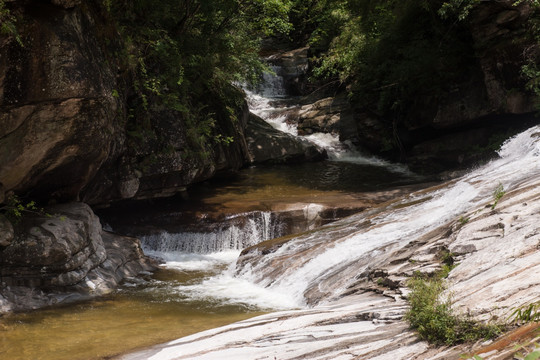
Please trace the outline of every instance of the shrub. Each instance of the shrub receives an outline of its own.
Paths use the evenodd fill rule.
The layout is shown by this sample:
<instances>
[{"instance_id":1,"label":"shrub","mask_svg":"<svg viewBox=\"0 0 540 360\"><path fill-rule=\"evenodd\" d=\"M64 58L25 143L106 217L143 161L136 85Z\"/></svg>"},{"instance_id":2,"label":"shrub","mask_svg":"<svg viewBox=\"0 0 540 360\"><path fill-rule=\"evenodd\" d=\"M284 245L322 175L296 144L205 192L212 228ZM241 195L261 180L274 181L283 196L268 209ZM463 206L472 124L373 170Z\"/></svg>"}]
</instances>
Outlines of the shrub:
<instances>
[{"instance_id":1,"label":"shrub","mask_svg":"<svg viewBox=\"0 0 540 360\"><path fill-rule=\"evenodd\" d=\"M500 325L484 324L476 321L469 316L460 316L453 313L451 297L443 298L442 292L446 289L440 272L435 277L431 278L416 274L409 282L409 287L411 290L409 297L410 308L404 318L410 323L411 327L417 330L420 337L428 342L440 345L452 345L465 342L470 342L482 339L490 339L499 335L504 328Z\"/></svg>"}]
</instances>

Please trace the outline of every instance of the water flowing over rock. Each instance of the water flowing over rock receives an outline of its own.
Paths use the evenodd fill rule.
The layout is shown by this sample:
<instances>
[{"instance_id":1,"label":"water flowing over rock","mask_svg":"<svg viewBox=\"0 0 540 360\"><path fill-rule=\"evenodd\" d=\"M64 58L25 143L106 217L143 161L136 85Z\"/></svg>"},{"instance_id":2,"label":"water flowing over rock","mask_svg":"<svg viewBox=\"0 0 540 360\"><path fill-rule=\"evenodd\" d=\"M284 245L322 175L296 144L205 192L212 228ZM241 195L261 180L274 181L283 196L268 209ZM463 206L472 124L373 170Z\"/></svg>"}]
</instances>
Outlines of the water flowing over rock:
<instances>
[{"instance_id":1,"label":"water flowing over rock","mask_svg":"<svg viewBox=\"0 0 540 360\"><path fill-rule=\"evenodd\" d=\"M339 221L312 232L278 242L272 241L246 249L237 264L238 276L262 284L269 290L291 295L300 307L310 305L297 311L275 313L183 338L142 352L125 356L121 359L151 359L158 360L178 358L201 359L221 358L304 359L440 359L457 358L465 352L481 350L481 344L435 348L419 340L402 319L406 309L407 281L415 272L432 273L440 269L442 252L453 251L457 265L447 278L447 294L452 294L454 310L459 313L468 313L479 320L506 319L515 308L537 300L540 296L540 282L538 278L540 234L536 217L540 201L540 128L534 127L507 142L499 152L500 158L458 179L427 190L419 191L375 209ZM494 192L502 186L506 193L496 198ZM484 358L497 358L497 353L491 353Z\"/></svg>"},{"instance_id":2,"label":"water flowing over rock","mask_svg":"<svg viewBox=\"0 0 540 360\"><path fill-rule=\"evenodd\" d=\"M0 293L6 300L2 307L6 310L26 310L68 301L79 300L86 297L105 294L111 291L125 278L135 276L142 272L155 268L144 256L137 239L124 237L102 231L99 220L87 205L79 203L71 203L47 208L51 215L26 215L15 227L15 236L11 242L0 250L1 272L1 284Z\"/></svg>"},{"instance_id":3,"label":"water flowing over rock","mask_svg":"<svg viewBox=\"0 0 540 360\"><path fill-rule=\"evenodd\" d=\"M256 115L251 114L248 123L246 130L246 139L248 146L250 158L252 163L261 163L265 162L280 163L323 160L327 156L324 150L313 144L296 138L289 134L277 130Z\"/></svg>"},{"instance_id":4,"label":"water flowing over rock","mask_svg":"<svg viewBox=\"0 0 540 360\"><path fill-rule=\"evenodd\" d=\"M141 240L147 252L171 253L175 252L205 254L230 250L239 250L256 244L262 240L267 240L284 235L286 230L280 220L280 214L269 212L253 212L231 216L222 221L211 225L197 224L193 230L186 229L182 232L173 233L162 231L158 233L141 236Z\"/></svg>"}]
</instances>

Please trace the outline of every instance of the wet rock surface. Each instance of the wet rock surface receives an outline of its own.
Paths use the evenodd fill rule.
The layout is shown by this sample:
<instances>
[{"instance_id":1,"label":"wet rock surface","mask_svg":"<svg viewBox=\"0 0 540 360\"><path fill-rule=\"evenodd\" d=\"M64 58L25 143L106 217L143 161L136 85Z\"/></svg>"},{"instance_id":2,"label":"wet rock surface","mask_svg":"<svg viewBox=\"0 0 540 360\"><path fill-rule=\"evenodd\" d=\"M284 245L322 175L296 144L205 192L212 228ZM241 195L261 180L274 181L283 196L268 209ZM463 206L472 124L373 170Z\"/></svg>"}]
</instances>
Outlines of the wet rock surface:
<instances>
[{"instance_id":1,"label":"wet rock surface","mask_svg":"<svg viewBox=\"0 0 540 360\"><path fill-rule=\"evenodd\" d=\"M238 277L246 276L264 286L300 296L310 306L296 311L273 313L181 339L120 358L139 359L150 357L161 360L177 358L210 359L214 356L298 359L454 359L464 354L481 353L484 359L500 359L511 354L518 337L510 336L486 348L487 342L447 347L437 347L418 340L416 333L409 328L403 317L407 309L407 282L415 273L432 274L439 271L448 254L452 257L455 266L445 281L446 290L442 297L451 296L455 314L468 314L479 321L507 319L516 308L537 301L540 296L540 281L537 275L540 268L540 235L537 218L540 202L537 133L532 129L506 145L502 158L455 181L421 191L326 226L316 231L285 239L278 243L269 241L245 250L237 264ZM494 196L499 181L504 184L505 193L501 196Z\"/></svg>"},{"instance_id":2,"label":"wet rock surface","mask_svg":"<svg viewBox=\"0 0 540 360\"><path fill-rule=\"evenodd\" d=\"M246 139L248 147L248 151L251 163L263 163L267 162L276 163L284 163L308 161L318 161L326 158L326 152L322 149L315 145L306 141L296 138L289 134L284 133L277 130L256 115L250 114L246 131Z\"/></svg>"},{"instance_id":3,"label":"wet rock surface","mask_svg":"<svg viewBox=\"0 0 540 360\"><path fill-rule=\"evenodd\" d=\"M103 294L110 292L125 278L135 276L142 272L154 269L154 265L144 256L137 239L124 237L102 231L99 220L87 205L79 203L71 203L47 208L51 215L28 215L15 225L15 235L11 243L0 250L1 276L0 294L7 300L3 307L13 311L26 310Z\"/></svg>"},{"instance_id":4,"label":"wet rock surface","mask_svg":"<svg viewBox=\"0 0 540 360\"><path fill-rule=\"evenodd\" d=\"M297 122L299 135L306 135L314 133L331 133L340 134L340 138L347 137L351 138L355 136L355 127L352 110L346 98L345 94L342 93L337 96L318 100L311 104L304 105L298 110L296 122Z\"/></svg>"}]
</instances>

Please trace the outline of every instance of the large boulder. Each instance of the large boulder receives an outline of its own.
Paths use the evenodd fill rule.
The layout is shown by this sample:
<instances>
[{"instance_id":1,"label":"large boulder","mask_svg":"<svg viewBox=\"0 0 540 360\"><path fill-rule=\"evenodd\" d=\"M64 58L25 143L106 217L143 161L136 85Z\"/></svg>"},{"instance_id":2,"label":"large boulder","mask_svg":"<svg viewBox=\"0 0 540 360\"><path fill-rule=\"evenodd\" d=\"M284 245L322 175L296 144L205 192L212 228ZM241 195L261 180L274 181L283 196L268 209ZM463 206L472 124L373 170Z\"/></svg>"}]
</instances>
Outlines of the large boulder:
<instances>
[{"instance_id":1,"label":"large boulder","mask_svg":"<svg viewBox=\"0 0 540 360\"><path fill-rule=\"evenodd\" d=\"M153 106L147 111L152 120L152 127L137 133L129 130L114 140L113 150L95 177L81 193L81 200L92 205L106 203L126 199L142 199L168 197L184 190L189 185L206 180L218 174L237 170L244 166L247 156L247 145L244 136L244 131L249 113L242 91L231 85L227 90L229 98L224 100L218 96L208 95L212 102L209 106L215 110L215 123L207 130L190 128L185 114L158 106ZM203 131L210 131L211 135L203 135Z\"/></svg>"},{"instance_id":2,"label":"large boulder","mask_svg":"<svg viewBox=\"0 0 540 360\"><path fill-rule=\"evenodd\" d=\"M296 120L298 127L298 131L299 135L308 135L314 133L330 133L339 134L341 140L353 140L357 138L356 129L352 110L345 93L340 93L333 97L328 97L310 102L301 106L296 115Z\"/></svg>"},{"instance_id":3,"label":"large boulder","mask_svg":"<svg viewBox=\"0 0 540 360\"><path fill-rule=\"evenodd\" d=\"M244 133L248 112L242 92L232 86L219 89L228 95L209 93L204 95L213 114L212 124L198 123L191 118L195 115L169 109L152 100L144 112L129 111L133 77L119 74L119 60L117 54L124 46L115 24L103 13L98 1L57 0L50 2L27 0L8 4L13 13L25 21L17 22L22 46L14 36L0 34L0 185L0 201L4 192L12 191L17 194L46 202L62 202L78 200L94 205L130 198L138 199L169 196L196 182L205 180L219 173L239 169L245 164L247 150ZM141 122L152 124L144 127L139 126Z\"/></svg>"},{"instance_id":4,"label":"large boulder","mask_svg":"<svg viewBox=\"0 0 540 360\"><path fill-rule=\"evenodd\" d=\"M470 32L474 47L478 52L478 75L474 81L457 84L454 91L441 95L437 112L433 120L433 126L441 128L454 127L459 124L467 123L483 116L495 114L521 114L534 112L534 94L526 90L526 79L522 74L522 66L537 56L539 48L526 34L529 19L532 15L534 10L526 1L516 6L514 1L504 1L482 2L474 8L470 15Z\"/></svg>"},{"instance_id":5,"label":"large boulder","mask_svg":"<svg viewBox=\"0 0 540 360\"><path fill-rule=\"evenodd\" d=\"M324 159L327 156L324 150L311 143L275 129L261 118L253 114L250 114L246 130L246 137L248 148L248 152L251 163L263 163L267 162L278 163L282 163L306 161L315 161Z\"/></svg>"},{"instance_id":6,"label":"large boulder","mask_svg":"<svg viewBox=\"0 0 540 360\"><path fill-rule=\"evenodd\" d=\"M15 236L8 245L0 249L0 271L2 279L0 295L12 302L11 310L20 310L37 307L59 302L68 297L72 300L88 296L104 294L111 291L126 277L134 276L141 272L153 269L153 265L143 254L137 239L123 237L103 232L98 218L87 205L80 203L70 203L45 209L49 215L25 215L15 226Z\"/></svg>"},{"instance_id":7,"label":"large boulder","mask_svg":"<svg viewBox=\"0 0 540 360\"><path fill-rule=\"evenodd\" d=\"M468 47L464 55L470 58L468 65L456 71L451 79L440 86L441 91L419 94L407 103L407 111L384 117L374 106L370 109L359 107L354 109L354 115L358 128L359 143L370 150L397 160L404 160L417 170L428 172L468 167L474 164L477 160L495 156L495 151L503 138L508 137L531 125L531 118L535 110L535 95L528 87L528 78L522 73L523 66L529 63L538 63L540 48L531 34L531 17L537 16L527 0L516 5L513 0L477 2L466 19L467 26L462 35Z\"/></svg>"}]
</instances>

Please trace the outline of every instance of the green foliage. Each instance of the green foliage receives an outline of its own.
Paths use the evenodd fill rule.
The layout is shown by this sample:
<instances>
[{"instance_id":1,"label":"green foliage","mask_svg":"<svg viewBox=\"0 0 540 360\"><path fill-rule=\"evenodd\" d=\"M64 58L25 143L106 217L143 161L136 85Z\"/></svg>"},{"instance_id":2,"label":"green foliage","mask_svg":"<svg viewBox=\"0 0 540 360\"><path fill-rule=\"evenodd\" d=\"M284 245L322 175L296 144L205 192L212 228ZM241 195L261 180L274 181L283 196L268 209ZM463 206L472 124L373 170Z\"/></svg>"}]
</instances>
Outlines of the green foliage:
<instances>
[{"instance_id":1,"label":"green foliage","mask_svg":"<svg viewBox=\"0 0 540 360\"><path fill-rule=\"evenodd\" d=\"M17 20L15 16L12 15L11 11L7 8L4 0L0 0L0 35L14 36L19 45L23 47L23 43L18 33L16 25Z\"/></svg>"},{"instance_id":2,"label":"green foliage","mask_svg":"<svg viewBox=\"0 0 540 360\"><path fill-rule=\"evenodd\" d=\"M4 206L0 206L0 213L3 213L6 218L12 223L15 224L21 220L25 214L37 214L42 215L49 216L42 208L38 207L35 201L24 202L16 195L12 194L6 198Z\"/></svg>"},{"instance_id":3,"label":"green foliage","mask_svg":"<svg viewBox=\"0 0 540 360\"><path fill-rule=\"evenodd\" d=\"M462 21L466 19L471 11L481 0L452 0L444 2L438 12L441 17L446 18L452 17L457 18L458 21Z\"/></svg>"},{"instance_id":4,"label":"green foliage","mask_svg":"<svg viewBox=\"0 0 540 360\"><path fill-rule=\"evenodd\" d=\"M500 200L506 193L505 189L504 191L504 187L500 182L499 184L495 190L494 189L493 195L494 201L491 207L492 210L494 210Z\"/></svg>"},{"instance_id":5,"label":"green foliage","mask_svg":"<svg viewBox=\"0 0 540 360\"><path fill-rule=\"evenodd\" d=\"M459 316L455 314L452 309L452 302L450 298L443 298L442 294L445 289L443 280L443 276L447 275L447 271L442 271L434 277L430 278L417 274L409 281L408 285L411 290L409 297L410 309L405 315L405 319L410 323L411 327L417 330L421 338L429 342L440 345L452 345L465 342L470 342L482 339L490 339L499 335L502 330L501 326L479 323L467 316Z\"/></svg>"},{"instance_id":6,"label":"green foliage","mask_svg":"<svg viewBox=\"0 0 540 360\"><path fill-rule=\"evenodd\" d=\"M160 136L151 113L165 109L179 113L175 117L185 125L190 144L195 147L202 157L206 157L213 144L228 144L233 140L228 134L220 133L217 125L220 119L233 120L236 115L224 104L231 95L226 92L232 82L254 82L260 78L260 73L266 68L259 58L260 37L278 33L287 33L291 28L288 17L291 0L187 0L183 1L171 0L156 1L148 0L104 0L103 6L117 26L122 38L123 47L114 55L120 63L121 74L127 87L115 91L112 95L125 102L125 108L134 110L125 114L126 125L133 144L139 144L148 136Z\"/></svg>"},{"instance_id":7,"label":"green foliage","mask_svg":"<svg viewBox=\"0 0 540 360\"><path fill-rule=\"evenodd\" d=\"M535 360L540 359L540 350L536 351L534 351L528 354L524 357L524 360Z\"/></svg>"},{"instance_id":8,"label":"green foliage","mask_svg":"<svg viewBox=\"0 0 540 360\"><path fill-rule=\"evenodd\" d=\"M526 88L531 91L535 94L537 98L540 98L540 69L537 63L532 58L528 63L522 66L521 71L523 78L527 79Z\"/></svg>"},{"instance_id":9,"label":"green foliage","mask_svg":"<svg viewBox=\"0 0 540 360\"><path fill-rule=\"evenodd\" d=\"M318 44L327 44L328 49L321 52L315 59L315 67L313 73L316 78L338 79L349 84L351 101L358 107L363 108L387 121L388 144L387 149L399 147L399 140L396 130L400 123L416 120L407 118L408 114L414 114L414 109L425 109L431 100L449 91L447 87L451 80L465 76L475 65L474 53L466 25L443 19L438 13L443 1L393 0L378 1L360 0L335 1L327 11L326 18L335 19L325 23L315 30L313 35L320 31L330 39L323 37L323 41L311 38ZM332 29L327 29L328 24L334 24Z\"/></svg>"},{"instance_id":10,"label":"green foliage","mask_svg":"<svg viewBox=\"0 0 540 360\"><path fill-rule=\"evenodd\" d=\"M519 323L526 323L540 321L540 302L536 302L525 306L520 307L513 311L510 317L514 322Z\"/></svg>"},{"instance_id":11,"label":"green foliage","mask_svg":"<svg viewBox=\"0 0 540 360\"><path fill-rule=\"evenodd\" d=\"M455 255L446 249L444 249L444 250L440 252L439 257L442 264L451 267L455 267L455 262L454 257ZM439 277L444 278L448 275L449 271L447 273L440 274Z\"/></svg>"},{"instance_id":12,"label":"green foliage","mask_svg":"<svg viewBox=\"0 0 540 360\"><path fill-rule=\"evenodd\" d=\"M451 0L444 2L438 12L441 17L446 18L453 18L462 21L466 19L469 15L472 9L483 0ZM540 0L518 0L513 3L514 7L522 3L527 3L534 7L540 7Z\"/></svg>"}]
</instances>

